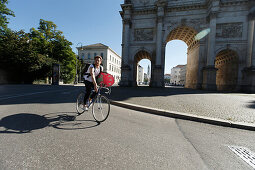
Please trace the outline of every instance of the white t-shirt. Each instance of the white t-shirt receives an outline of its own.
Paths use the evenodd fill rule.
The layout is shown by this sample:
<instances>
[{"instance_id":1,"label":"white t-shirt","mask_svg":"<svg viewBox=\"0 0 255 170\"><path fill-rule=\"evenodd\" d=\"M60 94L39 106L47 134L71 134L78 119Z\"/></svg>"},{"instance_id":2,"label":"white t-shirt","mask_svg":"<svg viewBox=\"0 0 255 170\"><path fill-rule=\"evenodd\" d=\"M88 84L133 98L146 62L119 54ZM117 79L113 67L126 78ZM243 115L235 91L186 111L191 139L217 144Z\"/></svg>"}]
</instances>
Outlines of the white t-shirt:
<instances>
[{"instance_id":1,"label":"white t-shirt","mask_svg":"<svg viewBox=\"0 0 255 170\"><path fill-rule=\"evenodd\" d=\"M103 66L102 68L101 64L99 68L97 68L93 66L95 65L91 64L88 69L86 73L91 73L89 72L90 68L94 68L94 72L95 78L98 74L99 76L100 71L100 67L101 67L101 71L103 71ZM84 75L84 79L88 81L93 82L92 80L92 76L90 74L89 78L88 75Z\"/></svg>"}]
</instances>

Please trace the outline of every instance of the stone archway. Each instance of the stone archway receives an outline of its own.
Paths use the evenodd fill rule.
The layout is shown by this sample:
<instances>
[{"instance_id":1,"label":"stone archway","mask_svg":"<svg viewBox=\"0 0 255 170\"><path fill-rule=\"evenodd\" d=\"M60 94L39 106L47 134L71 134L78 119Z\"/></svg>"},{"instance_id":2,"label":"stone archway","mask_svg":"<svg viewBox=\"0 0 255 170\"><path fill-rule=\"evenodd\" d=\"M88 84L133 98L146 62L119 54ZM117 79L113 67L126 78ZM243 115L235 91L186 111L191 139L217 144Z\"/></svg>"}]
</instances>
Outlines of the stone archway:
<instances>
[{"instance_id":1,"label":"stone archway","mask_svg":"<svg viewBox=\"0 0 255 170\"><path fill-rule=\"evenodd\" d=\"M217 90L222 91L234 91L237 89L238 75L238 56L236 52L232 50L228 49L226 49L221 51L216 55L215 64L215 68L217 68L216 77L216 82Z\"/></svg>"},{"instance_id":2,"label":"stone archway","mask_svg":"<svg viewBox=\"0 0 255 170\"><path fill-rule=\"evenodd\" d=\"M151 61L152 59L151 54L145 50L141 50L137 52L134 57L135 65L134 63L133 68L134 66L133 71L134 69L133 73L135 74L133 74L135 81L135 86L139 85L137 84L137 79L138 69L137 71L139 61L141 61L143 59L147 59Z\"/></svg>"},{"instance_id":3,"label":"stone archway","mask_svg":"<svg viewBox=\"0 0 255 170\"><path fill-rule=\"evenodd\" d=\"M184 41L187 45L189 49L193 47L194 45L198 43L198 41L194 41L196 40L194 38L198 32L194 29L188 26L180 26L176 28L171 31L168 36L166 40L166 42L168 42L172 40L180 40Z\"/></svg>"},{"instance_id":4,"label":"stone archway","mask_svg":"<svg viewBox=\"0 0 255 170\"><path fill-rule=\"evenodd\" d=\"M122 10L120 13L123 22L122 45L122 49L121 86L132 86L136 84L134 75L135 61L134 55L137 49L149 49L151 52L151 68L152 72L150 85L153 87L164 87L165 48L166 43L174 39L183 40L188 46L187 64L186 85L185 87L197 89L216 90L216 75L217 69L215 66L216 49L226 48L226 46L232 48L238 48L238 55L240 63L238 69L238 79L237 86L246 91L255 92L255 40L254 36L255 30L255 14L254 10L255 2L239 0L233 1L223 1L219 0L209 1L201 0L203 1L167 0L126 0L121 6ZM208 28L210 31L207 36L198 42L194 41L194 34ZM231 10L232 13L226 12Z\"/></svg>"},{"instance_id":5,"label":"stone archway","mask_svg":"<svg viewBox=\"0 0 255 170\"><path fill-rule=\"evenodd\" d=\"M186 43L188 47L187 58L186 76L186 80L185 87L190 88L197 88L199 80L198 76L199 66L199 41L196 41L195 38L198 32L194 29L192 27L186 26L178 26L169 33L166 39L166 44L172 40L181 40Z\"/></svg>"}]
</instances>

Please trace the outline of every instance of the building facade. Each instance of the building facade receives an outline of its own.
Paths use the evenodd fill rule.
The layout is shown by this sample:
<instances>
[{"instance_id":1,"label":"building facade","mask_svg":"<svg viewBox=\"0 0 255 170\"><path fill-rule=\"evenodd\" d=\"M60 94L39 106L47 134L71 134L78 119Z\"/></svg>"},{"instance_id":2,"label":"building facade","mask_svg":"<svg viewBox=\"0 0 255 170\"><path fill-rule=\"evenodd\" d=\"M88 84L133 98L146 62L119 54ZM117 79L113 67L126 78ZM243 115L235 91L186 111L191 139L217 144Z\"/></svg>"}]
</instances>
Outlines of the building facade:
<instances>
[{"instance_id":1,"label":"building facade","mask_svg":"<svg viewBox=\"0 0 255 170\"><path fill-rule=\"evenodd\" d=\"M164 78L165 85L169 85L170 83L171 78L171 74L166 74L165 73Z\"/></svg>"},{"instance_id":2,"label":"building facade","mask_svg":"<svg viewBox=\"0 0 255 170\"><path fill-rule=\"evenodd\" d=\"M184 65L181 67L180 74L180 85L184 86L186 82L186 65Z\"/></svg>"},{"instance_id":3,"label":"building facade","mask_svg":"<svg viewBox=\"0 0 255 170\"><path fill-rule=\"evenodd\" d=\"M148 64L147 73L148 82L150 82L151 74L151 70L149 65Z\"/></svg>"},{"instance_id":4,"label":"building facade","mask_svg":"<svg viewBox=\"0 0 255 170\"><path fill-rule=\"evenodd\" d=\"M87 46L77 47L78 51L78 57L84 61L84 63L93 63L94 61L94 57L97 55L99 55L103 57L103 59L102 64L104 69L103 71L108 73L112 75L115 79L115 84L116 84L120 81L121 77L121 57L114 51L109 47L103 44L99 43L96 44L88 45Z\"/></svg>"},{"instance_id":5,"label":"building facade","mask_svg":"<svg viewBox=\"0 0 255 170\"><path fill-rule=\"evenodd\" d=\"M164 77L164 79L169 79L170 81L171 77L171 74L165 74Z\"/></svg>"},{"instance_id":6,"label":"building facade","mask_svg":"<svg viewBox=\"0 0 255 170\"><path fill-rule=\"evenodd\" d=\"M138 69L136 70L138 70L137 75L137 79L138 77L137 81L139 85L142 84L143 84L144 80L144 70L142 66L138 65Z\"/></svg>"},{"instance_id":7,"label":"building facade","mask_svg":"<svg viewBox=\"0 0 255 170\"><path fill-rule=\"evenodd\" d=\"M170 84L175 85L183 85L181 86L185 85L186 77L186 65L177 65L177 66L172 68L171 71L171 75Z\"/></svg>"},{"instance_id":8,"label":"building facade","mask_svg":"<svg viewBox=\"0 0 255 170\"><path fill-rule=\"evenodd\" d=\"M121 86L136 86L137 82L137 65L140 60L148 58L151 62L151 77L150 86L155 87L164 87L164 73L166 44L172 40L182 40L188 45L187 60L187 70L185 87L189 88L213 90L226 90L230 89L236 91L242 90L250 92L255 92L255 36L254 32L255 22L255 1L251 0L155 0L125 0L120 12L123 23L122 46L122 71ZM204 30L209 30L209 33L204 37L197 40L196 35Z\"/></svg>"}]
</instances>

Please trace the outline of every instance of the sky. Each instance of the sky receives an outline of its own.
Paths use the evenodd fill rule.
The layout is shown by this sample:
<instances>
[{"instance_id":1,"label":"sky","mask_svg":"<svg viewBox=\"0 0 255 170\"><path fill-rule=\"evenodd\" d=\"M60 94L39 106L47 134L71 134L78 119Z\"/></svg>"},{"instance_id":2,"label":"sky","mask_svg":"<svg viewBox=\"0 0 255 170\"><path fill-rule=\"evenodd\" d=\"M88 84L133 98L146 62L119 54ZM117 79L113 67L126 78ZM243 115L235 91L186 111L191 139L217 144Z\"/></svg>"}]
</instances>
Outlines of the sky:
<instances>
[{"instance_id":1,"label":"sky","mask_svg":"<svg viewBox=\"0 0 255 170\"><path fill-rule=\"evenodd\" d=\"M83 46L92 44L101 43L108 46L121 56L122 30L122 19L119 13L122 10L120 5L123 4L124 0L9 0L7 7L13 11L16 17L9 16L9 22L8 27L14 30L24 30L25 32L29 32L31 28L38 28L40 19L53 22L57 25L57 29L63 32L63 34L67 40L73 43L72 48L77 55L76 47L82 44ZM179 64L187 64L187 47L185 43L179 40L175 40L168 43L166 47L166 60L165 73L170 73L171 68ZM145 72L147 72L147 68L151 61L143 59L139 64L143 67Z\"/></svg>"}]
</instances>

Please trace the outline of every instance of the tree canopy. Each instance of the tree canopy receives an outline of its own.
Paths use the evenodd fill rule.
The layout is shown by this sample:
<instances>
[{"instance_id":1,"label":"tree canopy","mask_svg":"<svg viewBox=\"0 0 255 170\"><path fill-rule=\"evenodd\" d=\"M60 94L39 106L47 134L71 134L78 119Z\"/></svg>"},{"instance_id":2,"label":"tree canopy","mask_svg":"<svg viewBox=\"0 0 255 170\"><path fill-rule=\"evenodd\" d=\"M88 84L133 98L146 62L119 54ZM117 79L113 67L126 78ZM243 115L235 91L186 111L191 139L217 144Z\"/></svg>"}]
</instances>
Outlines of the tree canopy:
<instances>
[{"instance_id":1,"label":"tree canopy","mask_svg":"<svg viewBox=\"0 0 255 170\"><path fill-rule=\"evenodd\" d=\"M38 29L31 28L29 33L24 32L23 30L17 31L13 31L8 28L8 16L12 16L15 17L14 12L7 8L8 0L0 0L0 69L0 83L31 83L35 80L44 79L51 76L52 72L52 67L53 63L60 64L61 68L61 79L66 83L72 82L75 77L75 63L76 57L70 46L73 44L66 39L61 31L57 30L57 26L51 21L47 21L40 18Z\"/></svg>"},{"instance_id":2,"label":"tree canopy","mask_svg":"<svg viewBox=\"0 0 255 170\"><path fill-rule=\"evenodd\" d=\"M7 16L10 15L8 16L13 16L13 17L15 16L13 11L12 11L6 7L6 4L8 4L8 0L0 0L0 29L1 31L7 28L8 20Z\"/></svg>"},{"instance_id":3,"label":"tree canopy","mask_svg":"<svg viewBox=\"0 0 255 170\"><path fill-rule=\"evenodd\" d=\"M0 74L7 75L3 81L17 83L31 83L35 80L39 79L43 79L51 76L52 72L52 64L56 63L60 64L61 68L61 79L66 83L73 82L75 75L75 63L76 57L70 46L72 43L70 42L63 36L61 31L57 30L57 26L52 22L41 19L39 23L39 29L31 28L29 33L25 33L24 31L13 31L9 29L5 29L0 35L0 61L1 59L0 67L4 70L0 70Z\"/></svg>"}]
</instances>

